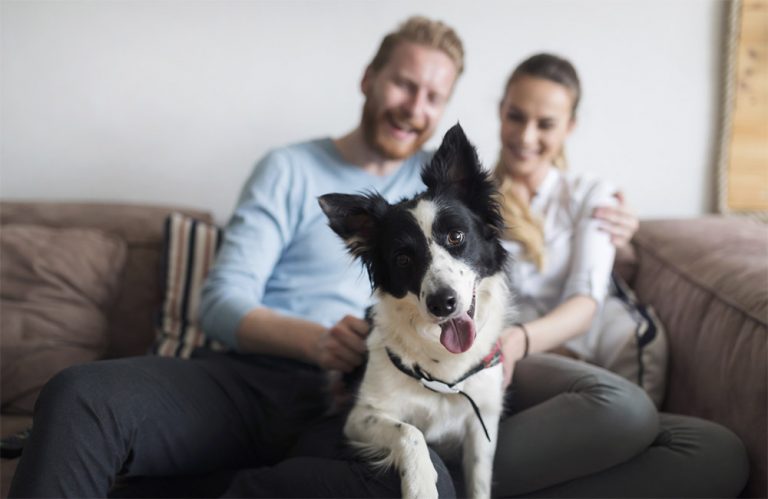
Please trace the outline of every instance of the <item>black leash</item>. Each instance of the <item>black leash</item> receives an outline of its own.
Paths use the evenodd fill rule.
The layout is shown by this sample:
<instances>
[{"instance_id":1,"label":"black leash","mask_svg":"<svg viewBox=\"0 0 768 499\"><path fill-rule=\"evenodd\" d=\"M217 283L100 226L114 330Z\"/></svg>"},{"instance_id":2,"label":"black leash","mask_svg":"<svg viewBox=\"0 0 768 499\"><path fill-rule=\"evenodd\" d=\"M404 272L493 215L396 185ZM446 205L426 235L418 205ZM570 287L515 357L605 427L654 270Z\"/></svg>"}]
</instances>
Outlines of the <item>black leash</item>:
<instances>
[{"instance_id":1,"label":"black leash","mask_svg":"<svg viewBox=\"0 0 768 499\"><path fill-rule=\"evenodd\" d=\"M411 369L404 365L401 358L388 348L385 349L393 364L403 373L417 380L426 388L438 393L449 394L459 394L465 397L471 405L484 431L485 435L489 442L491 441L488 431L478 407L472 398L465 392L454 387L455 385L465 380L469 377L483 369L489 368L501 362L503 355L498 341L491 352L479 363L468 371L457 380L450 384L434 378L426 372L417 364Z\"/></svg>"}]
</instances>

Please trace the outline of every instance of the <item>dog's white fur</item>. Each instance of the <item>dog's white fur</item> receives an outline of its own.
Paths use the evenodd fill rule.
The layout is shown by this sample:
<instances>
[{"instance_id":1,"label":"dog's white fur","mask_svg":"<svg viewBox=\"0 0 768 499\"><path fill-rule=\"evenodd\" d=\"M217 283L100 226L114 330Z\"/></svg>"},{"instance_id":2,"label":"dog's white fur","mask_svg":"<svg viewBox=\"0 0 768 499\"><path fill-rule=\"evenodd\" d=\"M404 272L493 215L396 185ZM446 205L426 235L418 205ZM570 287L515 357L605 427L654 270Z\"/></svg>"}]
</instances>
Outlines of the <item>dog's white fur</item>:
<instances>
[{"instance_id":1,"label":"dog's white fur","mask_svg":"<svg viewBox=\"0 0 768 499\"><path fill-rule=\"evenodd\" d=\"M469 401L461 395L433 392L398 370L387 355L386 348L398 355L404 364L412 368L417 364L434 378L452 383L480 362L493 348L505 323L505 310L508 306L508 293L505 280L501 273L480 280L471 266L453 258L442 246L429 242L432 261L423 279L420 296L409 293L402 299L377 291L373 317L373 328L368 338L369 360L355 406L349 416L344 430L347 437L381 466L394 466L400 472L403 498L437 498L437 474L430 459L427 443L442 451L461 450L468 496L476 498L490 498L493 460L502 405L502 364L481 370L456 386L471 396L478 406L490 436L490 443ZM448 285L457 292L457 315L468 310L476 293L474 318L477 335L472 347L462 354L450 353L440 342L441 329L423 302L430 291ZM428 240L437 208L431 201L421 200L413 212Z\"/></svg>"}]
</instances>

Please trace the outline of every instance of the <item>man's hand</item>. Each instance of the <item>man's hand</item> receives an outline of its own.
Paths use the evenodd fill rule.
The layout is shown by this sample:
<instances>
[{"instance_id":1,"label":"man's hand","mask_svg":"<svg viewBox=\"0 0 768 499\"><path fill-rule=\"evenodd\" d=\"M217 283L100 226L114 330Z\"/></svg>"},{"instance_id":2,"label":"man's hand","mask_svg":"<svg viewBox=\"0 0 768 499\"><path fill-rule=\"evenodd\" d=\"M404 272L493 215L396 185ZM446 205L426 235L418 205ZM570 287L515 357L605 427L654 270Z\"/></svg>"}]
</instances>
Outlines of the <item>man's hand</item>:
<instances>
[{"instance_id":1,"label":"man's hand","mask_svg":"<svg viewBox=\"0 0 768 499\"><path fill-rule=\"evenodd\" d=\"M511 381L515 363L522 358L525 352L525 334L522 329L516 326L512 326L504 330L501 335L503 359L503 389L506 390Z\"/></svg>"},{"instance_id":2,"label":"man's hand","mask_svg":"<svg viewBox=\"0 0 768 499\"><path fill-rule=\"evenodd\" d=\"M349 372L362 363L367 349L365 340L370 330L369 324L365 320L352 316L345 316L343 319L320 335L315 346L314 354L317 365L326 370L339 370L345 372Z\"/></svg>"},{"instance_id":3,"label":"man's hand","mask_svg":"<svg viewBox=\"0 0 768 499\"><path fill-rule=\"evenodd\" d=\"M636 215L630 210L625 201L623 193L619 191L614 195L618 202L618 206L604 206L596 208L593 212L593 217L600 220L602 223L601 229L609 233L611 241L618 249L628 244L637 230L639 225L639 221Z\"/></svg>"}]
</instances>

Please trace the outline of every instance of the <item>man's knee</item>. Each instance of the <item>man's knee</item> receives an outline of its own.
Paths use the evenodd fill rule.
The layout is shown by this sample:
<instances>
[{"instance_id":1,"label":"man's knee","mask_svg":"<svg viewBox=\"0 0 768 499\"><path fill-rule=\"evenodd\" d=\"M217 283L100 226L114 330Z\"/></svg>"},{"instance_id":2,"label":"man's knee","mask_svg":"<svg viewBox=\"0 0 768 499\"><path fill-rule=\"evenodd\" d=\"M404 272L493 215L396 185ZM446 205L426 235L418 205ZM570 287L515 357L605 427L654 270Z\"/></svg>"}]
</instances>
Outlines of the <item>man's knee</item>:
<instances>
[{"instance_id":1,"label":"man's knee","mask_svg":"<svg viewBox=\"0 0 768 499\"><path fill-rule=\"evenodd\" d=\"M114 381L107 370L103 369L96 362L69 367L57 374L46 384L41 392L35 407L36 414L43 412L54 412L59 417L66 416L87 410L91 412L95 411L100 407L105 407L121 399L113 395L120 392L120 388Z\"/></svg>"}]
</instances>

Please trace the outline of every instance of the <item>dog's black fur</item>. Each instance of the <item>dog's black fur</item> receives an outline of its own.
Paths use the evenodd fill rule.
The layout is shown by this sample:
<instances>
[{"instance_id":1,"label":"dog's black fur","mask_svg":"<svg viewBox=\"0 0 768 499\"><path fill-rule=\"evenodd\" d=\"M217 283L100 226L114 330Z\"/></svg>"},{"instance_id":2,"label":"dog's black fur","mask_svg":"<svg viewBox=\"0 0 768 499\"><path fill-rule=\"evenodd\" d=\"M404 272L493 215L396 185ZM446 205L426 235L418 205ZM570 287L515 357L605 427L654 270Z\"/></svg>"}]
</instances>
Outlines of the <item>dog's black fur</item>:
<instances>
[{"instance_id":1,"label":"dog's black fur","mask_svg":"<svg viewBox=\"0 0 768 499\"><path fill-rule=\"evenodd\" d=\"M498 339L507 319L508 297L503 271L507 256L499 241L504 227L490 174L481 167L475 150L458 124L447 132L437 152L421 173L427 191L391 205L379 194L327 194L318 199L332 229L345 240L349 252L364 263L377 299L372 316L373 327L368 338L369 358L356 401L345 424L345 435L367 455L383 466L395 465L400 471L403 497L436 497L436 472L429 458L427 443L462 449L468 495L489 498L493 457L502 402L502 374L500 365L485 361L489 358L498 358Z\"/></svg>"},{"instance_id":2,"label":"dog's black fur","mask_svg":"<svg viewBox=\"0 0 768 499\"><path fill-rule=\"evenodd\" d=\"M373 289L378 289L401 299L409 291L418 296L422 279L430 259L423 231L419 228L410 211L422 199L432 200L442 209L432 229L437 241L456 258L464 260L479 270L480 279L499 272L505 264L506 254L499 241L504 225L495 196L496 188L491 176L480 164L475 149L468 140L461 126L456 124L446 134L442 144L428 165L422 170L422 179L428 190L417 196L391 205L378 193L362 195L330 194L321 197L320 201L329 218L331 228L347 242L350 253L360 258L367 270ZM449 231L458 228L471 237L462 246L450 247L445 240Z\"/></svg>"}]
</instances>

